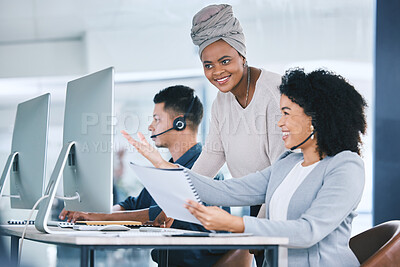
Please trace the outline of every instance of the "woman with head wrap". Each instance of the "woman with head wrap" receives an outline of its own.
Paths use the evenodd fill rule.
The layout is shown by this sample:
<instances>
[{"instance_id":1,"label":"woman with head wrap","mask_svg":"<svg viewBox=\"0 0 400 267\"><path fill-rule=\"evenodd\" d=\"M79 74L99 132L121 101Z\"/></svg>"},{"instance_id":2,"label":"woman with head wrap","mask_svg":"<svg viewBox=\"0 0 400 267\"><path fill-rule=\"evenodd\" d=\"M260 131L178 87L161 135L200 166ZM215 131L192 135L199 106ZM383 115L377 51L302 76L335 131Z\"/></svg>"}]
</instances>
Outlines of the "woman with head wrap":
<instances>
[{"instance_id":1,"label":"woman with head wrap","mask_svg":"<svg viewBox=\"0 0 400 267\"><path fill-rule=\"evenodd\" d=\"M246 51L245 38L239 21L234 15L231 6L226 4L206 6L193 17L191 35L193 43L199 47L199 54L206 77L219 91L212 107L210 130L204 146L203 151L193 167L193 171L206 176L211 177L217 173L225 162L233 178L241 177L264 169L272 164L284 151L284 147L280 133L276 129L276 123L279 116L279 93L280 75L261 69L248 66L246 58ZM260 206L251 206L250 211L250 216L257 216ZM258 264L263 259L257 259ZM262 210L259 216L263 216Z\"/></svg>"},{"instance_id":2,"label":"woman with head wrap","mask_svg":"<svg viewBox=\"0 0 400 267\"><path fill-rule=\"evenodd\" d=\"M225 162L230 172L234 178L243 176L253 172L259 171L271 165L282 153L284 149L280 134L276 127L277 118L279 118L279 93L280 75L247 65L245 39L241 25L234 15L230 5L223 4L207 6L194 15L191 36L194 44L199 47L199 55L203 65L205 76L219 91L212 107L212 115L210 129L203 151L193 168L195 172L211 177L216 174ZM251 215L257 215L257 210L252 210Z\"/></svg>"}]
</instances>

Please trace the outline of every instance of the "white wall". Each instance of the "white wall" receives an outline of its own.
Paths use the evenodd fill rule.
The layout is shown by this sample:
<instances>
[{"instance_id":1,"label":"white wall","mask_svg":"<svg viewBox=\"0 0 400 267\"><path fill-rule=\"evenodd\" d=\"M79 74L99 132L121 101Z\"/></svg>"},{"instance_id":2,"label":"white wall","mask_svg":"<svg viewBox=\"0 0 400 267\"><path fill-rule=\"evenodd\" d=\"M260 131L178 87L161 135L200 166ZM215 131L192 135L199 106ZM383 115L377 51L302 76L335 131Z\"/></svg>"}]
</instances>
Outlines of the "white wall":
<instances>
[{"instance_id":1,"label":"white wall","mask_svg":"<svg viewBox=\"0 0 400 267\"><path fill-rule=\"evenodd\" d=\"M76 40L51 42L25 43L11 44L0 45L0 78L18 77L59 76L75 74L81 74L86 72L86 61L85 57L84 44L81 39Z\"/></svg>"}]
</instances>

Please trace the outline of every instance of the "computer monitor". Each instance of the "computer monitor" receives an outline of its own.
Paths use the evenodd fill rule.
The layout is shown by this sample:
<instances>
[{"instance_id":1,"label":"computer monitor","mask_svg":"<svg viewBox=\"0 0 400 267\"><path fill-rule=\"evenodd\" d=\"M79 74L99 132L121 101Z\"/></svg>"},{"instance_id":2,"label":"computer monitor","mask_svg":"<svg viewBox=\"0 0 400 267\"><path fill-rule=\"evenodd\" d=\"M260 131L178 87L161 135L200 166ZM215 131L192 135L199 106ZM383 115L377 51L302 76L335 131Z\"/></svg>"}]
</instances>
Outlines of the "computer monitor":
<instances>
[{"instance_id":1,"label":"computer monitor","mask_svg":"<svg viewBox=\"0 0 400 267\"><path fill-rule=\"evenodd\" d=\"M12 139L11 153L9 156L0 181L0 194L3 195L5 183L10 172L10 186L11 208L26 209L32 209L36 201L42 196L46 172L46 160L49 120L50 94L48 93L24 102L18 105L15 121Z\"/></svg>"},{"instance_id":2,"label":"computer monitor","mask_svg":"<svg viewBox=\"0 0 400 267\"><path fill-rule=\"evenodd\" d=\"M112 126L114 97L113 90L113 69L110 68L85 77L69 82L67 88L64 122L63 144L74 141L75 143L72 159L74 160L73 164L68 163L64 170L63 177L64 195L68 197L74 196L77 192L80 196L80 200L65 201L67 210L75 211L98 212L110 212L112 207L113 161L113 155L112 151L113 145L113 124Z\"/></svg>"},{"instance_id":3,"label":"computer monitor","mask_svg":"<svg viewBox=\"0 0 400 267\"><path fill-rule=\"evenodd\" d=\"M112 67L69 82L67 86L64 121L63 140L63 147L56 164L45 192L49 197L41 203L35 222L36 229L45 232L51 232L46 224L49 216L51 207L60 178L63 173L64 198L66 210L77 211L110 213L112 209L113 149L113 134L114 80L114 71Z\"/></svg>"}]
</instances>

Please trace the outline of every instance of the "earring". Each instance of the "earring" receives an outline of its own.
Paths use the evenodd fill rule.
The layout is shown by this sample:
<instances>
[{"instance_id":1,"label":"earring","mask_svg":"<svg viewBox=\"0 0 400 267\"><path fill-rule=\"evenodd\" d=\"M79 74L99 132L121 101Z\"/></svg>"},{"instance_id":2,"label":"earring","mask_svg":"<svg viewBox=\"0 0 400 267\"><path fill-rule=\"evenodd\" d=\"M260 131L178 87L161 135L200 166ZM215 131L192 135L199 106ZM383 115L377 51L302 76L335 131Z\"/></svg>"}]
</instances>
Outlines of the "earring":
<instances>
[{"instance_id":1,"label":"earring","mask_svg":"<svg viewBox=\"0 0 400 267\"><path fill-rule=\"evenodd\" d=\"M311 138L313 141L314 137L314 128L312 124L310 127L310 130L312 134Z\"/></svg>"}]
</instances>

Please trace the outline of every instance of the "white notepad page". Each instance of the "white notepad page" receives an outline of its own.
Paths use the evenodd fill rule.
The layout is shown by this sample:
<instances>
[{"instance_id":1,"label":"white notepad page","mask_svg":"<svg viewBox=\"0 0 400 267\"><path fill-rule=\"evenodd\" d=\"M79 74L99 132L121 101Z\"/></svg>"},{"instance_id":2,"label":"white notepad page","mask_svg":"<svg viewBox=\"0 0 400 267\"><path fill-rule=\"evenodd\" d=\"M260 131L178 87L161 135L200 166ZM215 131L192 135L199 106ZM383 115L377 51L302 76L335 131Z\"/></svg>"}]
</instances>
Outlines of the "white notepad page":
<instances>
[{"instance_id":1,"label":"white notepad page","mask_svg":"<svg viewBox=\"0 0 400 267\"><path fill-rule=\"evenodd\" d=\"M184 205L188 199L200 202L200 200L195 190L185 169L181 168L171 169L159 169L152 167L139 166L131 162L130 165L133 170L141 182L156 202L165 213L169 217L180 220L198 224L201 224L199 220L192 215L184 206Z\"/></svg>"}]
</instances>

